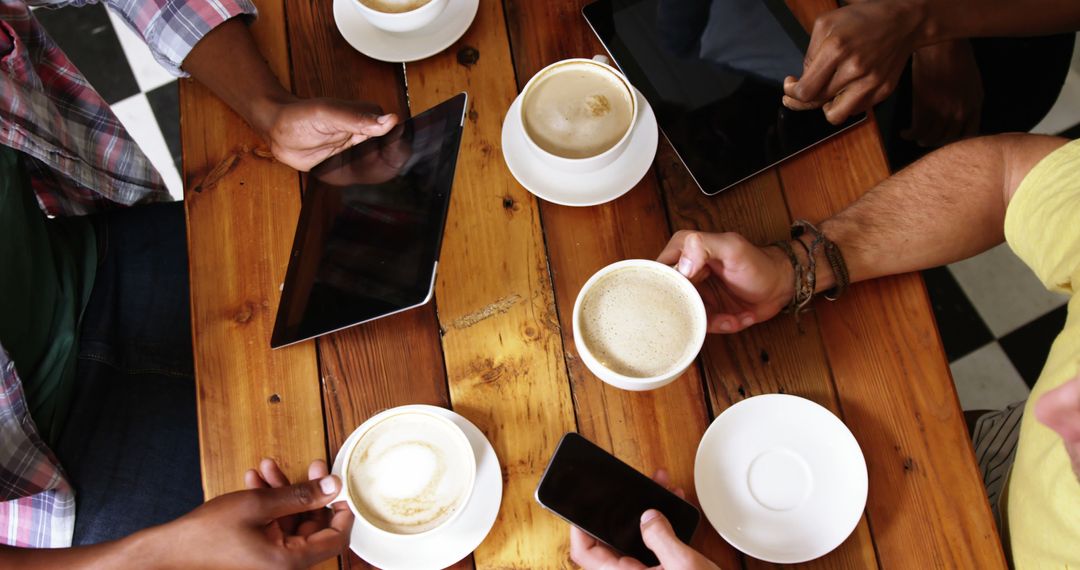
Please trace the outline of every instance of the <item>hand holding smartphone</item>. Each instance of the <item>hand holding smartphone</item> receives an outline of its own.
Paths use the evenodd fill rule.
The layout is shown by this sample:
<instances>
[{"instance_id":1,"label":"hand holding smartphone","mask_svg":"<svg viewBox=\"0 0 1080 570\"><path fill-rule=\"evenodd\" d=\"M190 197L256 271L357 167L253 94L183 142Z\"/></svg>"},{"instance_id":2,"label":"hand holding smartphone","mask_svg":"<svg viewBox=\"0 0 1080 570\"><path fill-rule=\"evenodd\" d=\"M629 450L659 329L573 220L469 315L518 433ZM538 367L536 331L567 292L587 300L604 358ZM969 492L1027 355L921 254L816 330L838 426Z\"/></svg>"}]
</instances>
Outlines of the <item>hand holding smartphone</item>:
<instances>
[{"instance_id":1,"label":"hand holding smartphone","mask_svg":"<svg viewBox=\"0 0 1080 570\"><path fill-rule=\"evenodd\" d=\"M541 505L598 540L627 556L633 557L650 567L659 563L652 551L646 547L641 537L640 520L642 513L649 509L657 509L667 517L680 541L689 542L699 522L700 514L695 507L578 434L572 432L566 434L560 442L536 490L536 499Z\"/></svg>"}]
</instances>

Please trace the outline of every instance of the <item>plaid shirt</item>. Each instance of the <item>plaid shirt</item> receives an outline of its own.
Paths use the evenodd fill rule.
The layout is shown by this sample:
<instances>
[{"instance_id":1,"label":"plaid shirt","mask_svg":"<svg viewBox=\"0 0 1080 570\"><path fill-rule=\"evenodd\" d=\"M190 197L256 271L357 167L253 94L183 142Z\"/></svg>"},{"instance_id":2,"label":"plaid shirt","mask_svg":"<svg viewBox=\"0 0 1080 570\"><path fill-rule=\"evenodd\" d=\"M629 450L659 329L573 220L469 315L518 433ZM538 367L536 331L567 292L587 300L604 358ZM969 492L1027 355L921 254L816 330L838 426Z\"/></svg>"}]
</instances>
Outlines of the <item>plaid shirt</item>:
<instances>
[{"instance_id":1,"label":"plaid shirt","mask_svg":"<svg viewBox=\"0 0 1080 570\"><path fill-rule=\"evenodd\" d=\"M95 0L0 0L0 143L27 155L32 187L43 210L50 215L82 215L115 206L169 200L161 178L95 90L87 82L32 15L28 5L51 7L86 4ZM28 547L65 547L71 545L75 513L74 493L51 449L42 441L30 415L20 379L7 352L0 346L0 543ZM175 75L183 76L180 65L196 43L216 26L237 15L255 15L256 11L250 0L104 0L148 44L156 59Z\"/></svg>"}]
</instances>

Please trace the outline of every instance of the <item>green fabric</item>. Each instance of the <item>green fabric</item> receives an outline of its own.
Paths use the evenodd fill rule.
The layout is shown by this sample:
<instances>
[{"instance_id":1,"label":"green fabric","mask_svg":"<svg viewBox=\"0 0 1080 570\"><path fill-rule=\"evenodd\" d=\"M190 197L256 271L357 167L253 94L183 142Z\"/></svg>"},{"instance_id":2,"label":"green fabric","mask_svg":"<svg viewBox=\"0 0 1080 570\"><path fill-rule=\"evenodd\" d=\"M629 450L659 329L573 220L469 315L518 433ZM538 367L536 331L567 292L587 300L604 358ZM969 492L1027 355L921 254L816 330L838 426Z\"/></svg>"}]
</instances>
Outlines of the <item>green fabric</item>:
<instances>
[{"instance_id":1,"label":"green fabric","mask_svg":"<svg viewBox=\"0 0 1080 570\"><path fill-rule=\"evenodd\" d=\"M19 152L0 144L0 343L13 361L20 378L31 416L45 442L52 446L60 433L71 402L78 351L78 333L81 316L92 288L96 270L97 246L92 224L85 218L48 219L38 205Z\"/></svg>"}]
</instances>

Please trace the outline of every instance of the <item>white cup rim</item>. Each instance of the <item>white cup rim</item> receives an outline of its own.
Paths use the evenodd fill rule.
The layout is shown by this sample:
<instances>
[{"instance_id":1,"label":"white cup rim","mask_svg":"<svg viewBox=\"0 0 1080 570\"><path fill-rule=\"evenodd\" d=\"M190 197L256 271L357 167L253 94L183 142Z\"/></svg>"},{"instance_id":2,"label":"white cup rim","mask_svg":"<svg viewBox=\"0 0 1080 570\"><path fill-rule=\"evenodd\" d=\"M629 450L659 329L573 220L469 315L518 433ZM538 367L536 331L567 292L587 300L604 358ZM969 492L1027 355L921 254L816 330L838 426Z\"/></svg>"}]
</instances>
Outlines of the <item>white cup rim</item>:
<instances>
[{"instance_id":1,"label":"white cup rim","mask_svg":"<svg viewBox=\"0 0 1080 570\"><path fill-rule=\"evenodd\" d=\"M707 314L700 294L691 282L674 268L652 260L640 259L629 259L610 264L593 274L580 289L573 309L572 322L574 330L575 345L586 366L601 380L616 387L623 388L620 384L638 387L633 389L645 390L658 388L674 380L693 364L700 352L706 338L707 326ZM602 279L613 272L629 268L646 268L659 271L671 276L688 295L693 305L693 310L698 316L697 325L691 350L675 364L663 373L649 377L638 377L621 374L602 365L589 348L587 342L578 334L580 330L580 318L583 301L590 290Z\"/></svg>"},{"instance_id":2,"label":"white cup rim","mask_svg":"<svg viewBox=\"0 0 1080 570\"><path fill-rule=\"evenodd\" d=\"M565 161L569 164L583 165L589 161L600 161L617 153L621 153L625 144L632 134L637 123L639 115L639 102L637 98L636 91L627 78L618 70L604 62L587 58L568 58L551 63L533 75L522 89L520 94L521 102L518 111L522 134L524 139L530 148L542 155L558 161ZM525 112L527 94L536 81L550 72L552 68L575 63L585 63L599 66L617 77L626 89L630 97L633 110L630 122L626 130L617 142L603 152L592 156L574 158L561 156L550 152L544 149L533 140L526 129Z\"/></svg>"},{"instance_id":3,"label":"white cup rim","mask_svg":"<svg viewBox=\"0 0 1080 570\"><path fill-rule=\"evenodd\" d=\"M466 434L458 425L451 420L422 406L406 405L384 410L372 416L355 429L349 437L358 434L353 441L338 452L342 459L340 480L342 487L337 500L343 497L353 514L355 519L371 531L388 536L401 537L416 537L428 535L438 532L447 527L464 511L471 500L475 489L477 467L474 452ZM349 468L352 453L365 434L379 424L396 417L409 414L418 414L452 427L453 438L461 444L463 451L467 450L472 460L467 491L461 501L459 508L437 526L427 530L415 533L396 533L379 527L365 518L357 507L351 495L349 485Z\"/></svg>"}]
</instances>

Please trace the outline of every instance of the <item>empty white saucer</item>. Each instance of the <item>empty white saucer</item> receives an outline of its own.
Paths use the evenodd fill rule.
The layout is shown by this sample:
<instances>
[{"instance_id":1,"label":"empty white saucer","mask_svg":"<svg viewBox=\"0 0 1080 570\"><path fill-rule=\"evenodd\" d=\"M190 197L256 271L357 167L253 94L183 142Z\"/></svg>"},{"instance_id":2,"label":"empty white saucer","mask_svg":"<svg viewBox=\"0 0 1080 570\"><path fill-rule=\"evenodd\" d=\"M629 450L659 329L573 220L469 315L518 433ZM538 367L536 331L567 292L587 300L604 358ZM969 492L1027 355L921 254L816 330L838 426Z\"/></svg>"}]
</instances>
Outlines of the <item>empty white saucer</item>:
<instances>
[{"instance_id":1,"label":"empty white saucer","mask_svg":"<svg viewBox=\"0 0 1080 570\"><path fill-rule=\"evenodd\" d=\"M827 409L809 400L792 395L770 394L745 399L725 410L710 426L700 442L695 462L695 486L703 511L711 524L725 540L747 555L772 563L800 563L820 557L836 548L849 536L859 522L866 503L868 484L865 460L857 441L845 425Z\"/></svg>"},{"instance_id":2,"label":"empty white saucer","mask_svg":"<svg viewBox=\"0 0 1080 570\"><path fill-rule=\"evenodd\" d=\"M412 62L432 56L446 49L463 36L475 18L480 0L450 0L443 13L427 26L410 32L398 33L388 32L372 25L352 4L358 0L333 0L334 19L341 34L354 49L371 58L388 62Z\"/></svg>"},{"instance_id":3,"label":"empty white saucer","mask_svg":"<svg viewBox=\"0 0 1080 570\"><path fill-rule=\"evenodd\" d=\"M502 492L502 475L498 459L491 444L477 427L460 415L441 407L424 405L409 405L398 409L421 409L434 412L451 420L463 430L474 450L477 466L474 492L462 512L444 528L417 536L377 534L362 523L354 523L351 534L350 549L370 564L384 570L436 570L452 565L467 556L480 545L494 524L501 504ZM340 454L335 458L332 473L340 477L344 458ZM349 449L352 443L360 434L352 433L341 449Z\"/></svg>"},{"instance_id":4,"label":"empty white saucer","mask_svg":"<svg viewBox=\"0 0 1080 570\"><path fill-rule=\"evenodd\" d=\"M584 173L573 173L556 170L542 162L527 145L520 117L521 96L517 97L508 110L503 123L501 142L504 159L513 176L525 188L538 197L557 204L569 206L592 206L608 202L621 196L633 188L648 172L656 155L659 131L654 113L645 98L635 89L640 107L639 116L626 147L620 156L607 166L596 171Z\"/></svg>"}]
</instances>

